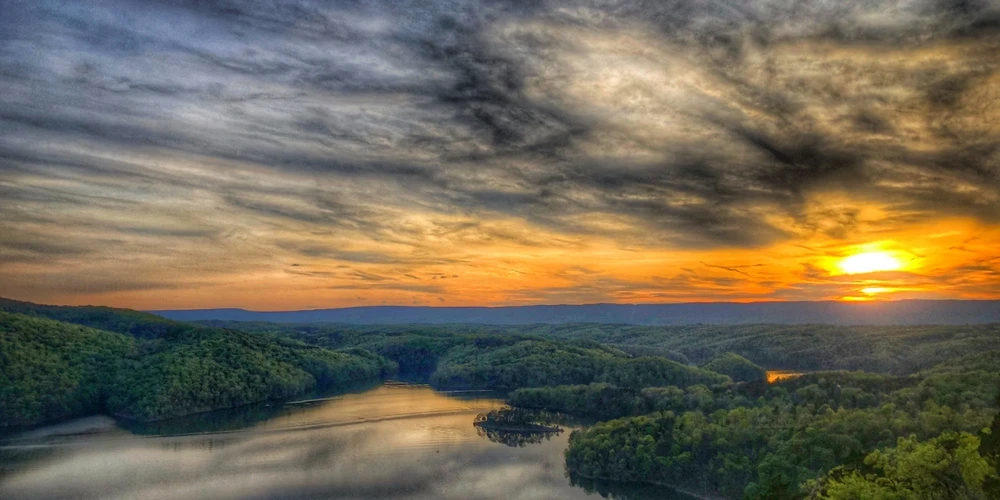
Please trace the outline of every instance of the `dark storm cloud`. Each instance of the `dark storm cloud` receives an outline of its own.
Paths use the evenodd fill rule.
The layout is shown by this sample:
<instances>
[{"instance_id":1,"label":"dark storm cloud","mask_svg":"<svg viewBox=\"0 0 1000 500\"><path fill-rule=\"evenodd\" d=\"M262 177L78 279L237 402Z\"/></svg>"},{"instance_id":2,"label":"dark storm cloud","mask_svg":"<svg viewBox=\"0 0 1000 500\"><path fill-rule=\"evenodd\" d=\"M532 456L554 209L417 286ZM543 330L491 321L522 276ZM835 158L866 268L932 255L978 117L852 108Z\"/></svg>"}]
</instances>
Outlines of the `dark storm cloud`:
<instances>
[{"instance_id":1,"label":"dark storm cloud","mask_svg":"<svg viewBox=\"0 0 1000 500\"><path fill-rule=\"evenodd\" d=\"M433 238L460 237L465 241L505 241L534 246L571 245L580 238L598 236L648 248L754 248L815 233L846 239L863 224L857 213L810 207L814 194L839 189L863 203L881 203L889 220L916 223L946 214L1000 224L1000 84L1000 6L991 1L916 1L891 3L795 1L521 2L119 1L92 3L8 2L0 26L0 216L5 220L6 252L30 255L77 248L70 243L45 249L18 234L58 234L64 221L140 238L206 238L267 256L270 247L311 257L370 264L427 263ZM355 250L298 242L288 247L249 235L263 226L310 234L333 234L416 249ZM468 222L508 218L541 230L542 236ZM116 209L141 219L130 225L110 218Z\"/></svg>"}]
</instances>

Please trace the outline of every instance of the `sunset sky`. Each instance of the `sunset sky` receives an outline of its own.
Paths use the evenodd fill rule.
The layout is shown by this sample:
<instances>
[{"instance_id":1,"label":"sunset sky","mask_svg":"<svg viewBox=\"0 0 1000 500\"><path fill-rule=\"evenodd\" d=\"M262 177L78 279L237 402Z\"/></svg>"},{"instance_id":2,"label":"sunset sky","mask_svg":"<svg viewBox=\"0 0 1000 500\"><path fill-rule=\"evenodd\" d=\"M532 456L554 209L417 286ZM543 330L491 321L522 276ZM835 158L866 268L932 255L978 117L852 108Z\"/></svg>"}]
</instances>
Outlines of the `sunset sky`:
<instances>
[{"instance_id":1,"label":"sunset sky","mask_svg":"<svg viewBox=\"0 0 1000 500\"><path fill-rule=\"evenodd\" d=\"M1000 6L991 1L844 1L452 2L131 1L55 2L32 0L0 3L0 296L36 302L154 308L240 307L267 310L373 305L503 305L551 303L1000 298Z\"/></svg>"}]
</instances>

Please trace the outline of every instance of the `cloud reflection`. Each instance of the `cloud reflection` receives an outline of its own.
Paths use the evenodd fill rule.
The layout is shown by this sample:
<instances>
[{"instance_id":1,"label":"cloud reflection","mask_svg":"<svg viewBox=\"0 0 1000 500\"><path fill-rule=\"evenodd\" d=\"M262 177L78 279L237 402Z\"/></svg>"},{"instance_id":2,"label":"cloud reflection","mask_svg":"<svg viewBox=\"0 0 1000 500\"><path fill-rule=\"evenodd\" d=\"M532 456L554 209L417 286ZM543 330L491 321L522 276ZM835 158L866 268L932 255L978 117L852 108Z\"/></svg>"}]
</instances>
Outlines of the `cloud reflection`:
<instances>
[{"instance_id":1,"label":"cloud reflection","mask_svg":"<svg viewBox=\"0 0 1000 500\"><path fill-rule=\"evenodd\" d=\"M49 450L48 456L13 466L14 470L0 481L0 493L5 499L94 498L162 498L166 499L235 498L266 499L289 498L395 498L399 499L468 498L586 498L586 492L569 484L564 474L563 452L568 440L566 433L515 449L480 438L472 423L477 412L501 406L501 401L450 398L426 388L384 388L340 397L306 408L301 407L247 430L216 434L137 438L113 434L106 437L68 438ZM398 411L406 404L414 410L408 415ZM374 410L367 422L357 416Z\"/></svg>"}]
</instances>

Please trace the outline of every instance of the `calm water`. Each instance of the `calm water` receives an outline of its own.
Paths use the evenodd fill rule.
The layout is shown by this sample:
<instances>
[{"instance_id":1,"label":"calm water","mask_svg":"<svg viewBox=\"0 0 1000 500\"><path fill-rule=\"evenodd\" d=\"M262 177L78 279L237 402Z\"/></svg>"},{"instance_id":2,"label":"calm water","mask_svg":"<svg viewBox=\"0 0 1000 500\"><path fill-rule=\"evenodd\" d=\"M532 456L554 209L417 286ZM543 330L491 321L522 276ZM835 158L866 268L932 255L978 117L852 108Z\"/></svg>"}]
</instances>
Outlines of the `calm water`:
<instances>
[{"instance_id":1,"label":"calm water","mask_svg":"<svg viewBox=\"0 0 1000 500\"><path fill-rule=\"evenodd\" d=\"M533 437L486 434L471 424L478 413L502 406L502 401L474 393L441 393L424 386L388 384L358 392L302 402L258 406L147 426L123 426L106 417L92 417L7 437L0 445L0 499L77 498L81 499L330 498L454 499L570 499L610 497L624 499L689 499L663 488L599 484L573 485L566 475L563 456L569 433Z\"/></svg>"}]
</instances>

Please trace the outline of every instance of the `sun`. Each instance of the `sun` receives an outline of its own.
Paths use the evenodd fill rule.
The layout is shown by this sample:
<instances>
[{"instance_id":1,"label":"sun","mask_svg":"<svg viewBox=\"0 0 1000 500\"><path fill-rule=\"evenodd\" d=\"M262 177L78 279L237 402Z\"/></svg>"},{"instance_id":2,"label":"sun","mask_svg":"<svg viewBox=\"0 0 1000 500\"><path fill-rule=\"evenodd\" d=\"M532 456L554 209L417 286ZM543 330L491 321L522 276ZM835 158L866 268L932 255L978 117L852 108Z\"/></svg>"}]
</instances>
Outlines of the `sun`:
<instances>
[{"instance_id":1,"label":"sun","mask_svg":"<svg viewBox=\"0 0 1000 500\"><path fill-rule=\"evenodd\" d=\"M881 271L893 271L902 268L902 263L890 253L879 251L857 253L841 260L838 265L843 272L847 274L860 274Z\"/></svg>"}]
</instances>

